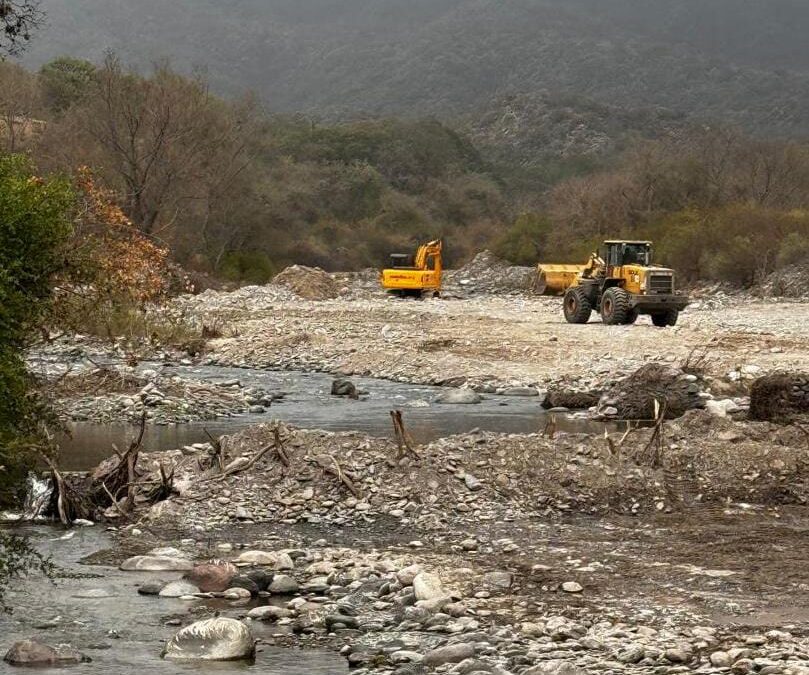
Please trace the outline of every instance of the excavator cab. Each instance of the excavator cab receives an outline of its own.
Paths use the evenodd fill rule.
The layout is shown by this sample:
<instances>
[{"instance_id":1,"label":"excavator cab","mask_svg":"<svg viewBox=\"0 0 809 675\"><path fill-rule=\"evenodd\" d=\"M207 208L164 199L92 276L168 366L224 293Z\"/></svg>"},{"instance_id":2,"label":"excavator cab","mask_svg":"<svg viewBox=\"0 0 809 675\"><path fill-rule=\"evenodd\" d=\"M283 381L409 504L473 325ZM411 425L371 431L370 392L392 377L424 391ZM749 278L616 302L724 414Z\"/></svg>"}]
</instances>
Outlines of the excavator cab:
<instances>
[{"instance_id":1,"label":"excavator cab","mask_svg":"<svg viewBox=\"0 0 809 675\"><path fill-rule=\"evenodd\" d=\"M401 296L421 297L426 294L440 295L442 280L442 243L439 239L419 246L414 256L403 254L394 254L390 255L391 267L381 271L380 282L383 289L390 293Z\"/></svg>"},{"instance_id":2,"label":"excavator cab","mask_svg":"<svg viewBox=\"0 0 809 675\"><path fill-rule=\"evenodd\" d=\"M390 255L391 267L393 269L413 269L413 256L409 254L404 254L396 253Z\"/></svg>"}]
</instances>

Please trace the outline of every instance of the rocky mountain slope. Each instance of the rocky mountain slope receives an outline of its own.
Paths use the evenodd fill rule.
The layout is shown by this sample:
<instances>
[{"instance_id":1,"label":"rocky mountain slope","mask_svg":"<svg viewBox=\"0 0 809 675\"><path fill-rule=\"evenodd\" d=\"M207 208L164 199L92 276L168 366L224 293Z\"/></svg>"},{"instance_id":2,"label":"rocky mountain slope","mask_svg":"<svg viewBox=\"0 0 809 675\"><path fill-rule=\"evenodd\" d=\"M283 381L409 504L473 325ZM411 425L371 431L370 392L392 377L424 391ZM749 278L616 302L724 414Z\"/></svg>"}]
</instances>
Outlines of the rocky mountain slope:
<instances>
[{"instance_id":1,"label":"rocky mountain slope","mask_svg":"<svg viewBox=\"0 0 809 675\"><path fill-rule=\"evenodd\" d=\"M742 124L755 130L780 134L809 133L809 58L802 39L809 21L809 6L789 0L760 3L720 0L713 3L624 0L418 0L402 3L386 0L244 1L235 6L206 0L142 0L136 4L117 0L44 0L50 23L26 57L30 66L66 53L97 60L109 47L140 67L165 56L184 69L205 67L216 89L229 93L255 88L277 111L305 110L334 115L355 115L361 113L453 115L479 111L499 96L543 92L584 96L600 104L633 108L661 107L672 112Z\"/></svg>"}]
</instances>

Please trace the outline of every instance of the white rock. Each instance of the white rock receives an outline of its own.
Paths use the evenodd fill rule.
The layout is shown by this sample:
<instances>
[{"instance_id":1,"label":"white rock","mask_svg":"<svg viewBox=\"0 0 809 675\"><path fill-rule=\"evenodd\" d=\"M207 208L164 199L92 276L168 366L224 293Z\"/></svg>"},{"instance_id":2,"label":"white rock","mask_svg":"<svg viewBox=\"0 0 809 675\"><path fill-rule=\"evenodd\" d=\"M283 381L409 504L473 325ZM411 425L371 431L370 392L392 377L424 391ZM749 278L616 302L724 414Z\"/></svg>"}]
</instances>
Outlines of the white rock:
<instances>
[{"instance_id":1,"label":"white rock","mask_svg":"<svg viewBox=\"0 0 809 675\"><path fill-rule=\"evenodd\" d=\"M250 598L251 596L251 592L243 588L236 587L225 590L222 597L228 600L236 600Z\"/></svg>"},{"instance_id":2,"label":"white rock","mask_svg":"<svg viewBox=\"0 0 809 675\"><path fill-rule=\"evenodd\" d=\"M237 562L242 563L246 563L258 565L269 566L276 570L289 570L294 569L294 563L289 555L283 552L268 552L253 550L255 551L247 551L243 553L238 557Z\"/></svg>"},{"instance_id":3,"label":"white rock","mask_svg":"<svg viewBox=\"0 0 809 675\"><path fill-rule=\"evenodd\" d=\"M409 586L413 584L415 577L423 572L422 565L415 564L404 568L397 572L397 580L404 586Z\"/></svg>"},{"instance_id":4,"label":"white rock","mask_svg":"<svg viewBox=\"0 0 809 675\"><path fill-rule=\"evenodd\" d=\"M189 582L181 580L168 583L159 593L159 597L176 598L193 595L200 592L198 588Z\"/></svg>"},{"instance_id":5,"label":"white rock","mask_svg":"<svg viewBox=\"0 0 809 675\"><path fill-rule=\"evenodd\" d=\"M126 560L120 565L120 569L126 571L190 571L194 566L190 560L180 558L159 556L135 556Z\"/></svg>"},{"instance_id":6,"label":"white rock","mask_svg":"<svg viewBox=\"0 0 809 675\"><path fill-rule=\"evenodd\" d=\"M415 576L413 581L413 585L415 596L417 600L434 600L446 597L447 595L443 588L441 580L437 575L425 572L422 572Z\"/></svg>"},{"instance_id":7,"label":"white rock","mask_svg":"<svg viewBox=\"0 0 809 675\"><path fill-rule=\"evenodd\" d=\"M579 583L572 581L564 582L561 587L564 592L569 593L580 593L583 591L583 587Z\"/></svg>"},{"instance_id":8,"label":"white rock","mask_svg":"<svg viewBox=\"0 0 809 675\"><path fill-rule=\"evenodd\" d=\"M727 417L729 413L738 410L737 404L732 399L720 400L706 401L705 406L706 411L715 416L720 417Z\"/></svg>"},{"instance_id":9,"label":"white rock","mask_svg":"<svg viewBox=\"0 0 809 675\"><path fill-rule=\"evenodd\" d=\"M255 653L255 640L248 626L240 621L228 618L219 617L193 623L179 631L167 644L162 655L165 659L179 660L232 661L253 658Z\"/></svg>"}]
</instances>

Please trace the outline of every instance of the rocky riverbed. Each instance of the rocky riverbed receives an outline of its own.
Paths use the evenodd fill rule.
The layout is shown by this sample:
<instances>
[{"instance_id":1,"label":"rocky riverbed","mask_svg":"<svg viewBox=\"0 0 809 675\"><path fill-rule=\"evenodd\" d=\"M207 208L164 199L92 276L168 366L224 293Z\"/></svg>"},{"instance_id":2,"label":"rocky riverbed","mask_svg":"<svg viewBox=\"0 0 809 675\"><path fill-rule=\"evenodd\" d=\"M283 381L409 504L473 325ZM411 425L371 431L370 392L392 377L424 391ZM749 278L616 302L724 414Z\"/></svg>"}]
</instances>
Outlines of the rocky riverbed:
<instances>
[{"instance_id":1,"label":"rocky riverbed","mask_svg":"<svg viewBox=\"0 0 809 675\"><path fill-rule=\"evenodd\" d=\"M446 299L418 302L386 299L374 287L373 275L334 276L308 271L267 287L181 298L166 310L194 322L215 322L219 333L198 356L154 352L150 364L122 365L123 353L101 356L90 342L70 358L70 339L35 358L65 387L64 414L103 422L147 418L156 424L243 413L253 406L271 406L261 424L228 430L223 437L140 456L137 481L151 486L159 475L172 474L172 493L153 504L142 498L125 518L126 502L107 508L93 531L109 528L72 568L99 576L61 579L45 608L45 592L33 590L39 605L21 600L33 580L11 594L20 611L2 621L13 661L28 654L67 654L87 673L118 673L131 655L138 670L164 672L240 670L241 665L204 665L196 660L227 653L260 672L542 675L645 673L809 674L809 524L805 418L749 422L751 385L767 373L806 371L809 303L763 300L715 291L696 301L674 329L566 325L561 318L559 299L534 298L524 287L525 269L499 270L507 285L497 287L485 259L454 276ZM272 419L277 388L177 373L177 367L318 371L356 379L359 400L333 399L369 415L380 405L405 410L405 433L306 429ZM517 406L539 408L549 390L545 413L529 434L475 430L407 438L410 412L434 407L460 419L471 409ZM443 389L375 400L376 391L364 398L363 373L415 386L436 383ZM56 555L89 530L72 530L38 539L41 548ZM566 407L584 407L594 427L566 427ZM803 385L792 378L783 392L788 403ZM656 396L638 398L639 383L652 386ZM312 279L310 299L301 298L303 278ZM86 362L80 372L64 375L77 361Z\"/></svg>"}]
</instances>

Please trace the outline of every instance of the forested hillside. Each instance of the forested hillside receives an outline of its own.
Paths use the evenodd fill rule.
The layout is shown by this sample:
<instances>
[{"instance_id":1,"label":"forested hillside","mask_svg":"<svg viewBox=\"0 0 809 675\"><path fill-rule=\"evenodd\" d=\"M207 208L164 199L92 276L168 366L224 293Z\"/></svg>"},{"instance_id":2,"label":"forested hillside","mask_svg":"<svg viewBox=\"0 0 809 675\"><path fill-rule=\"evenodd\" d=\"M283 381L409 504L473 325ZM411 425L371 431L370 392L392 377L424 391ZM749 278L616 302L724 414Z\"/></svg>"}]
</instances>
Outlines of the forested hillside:
<instances>
[{"instance_id":1,"label":"forested hillside","mask_svg":"<svg viewBox=\"0 0 809 675\"><path fill-rule=\"evenodd\" d=\"M809 134L809 51L805 47L805 29L809 22L809 5L793 0L775 0L765 3L748 0L484 0L332 0L243 0L235 4L206 0L140 0L136 3L123 0L44 0L50 27L39 35L26 59L34 67L63 53L99 61L105 48L115 49L126 62L143 66L167 56L182 71L205 68L215 89L233 95L254 88L274 111L305 111L321 115L394 114L436 114L445 119L489 110L493 99L509 95L573 95L624 109L661 107L675 114L741 124L754 131L781 134Z\"/></svg>"}]
</instances>

